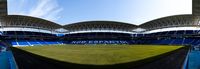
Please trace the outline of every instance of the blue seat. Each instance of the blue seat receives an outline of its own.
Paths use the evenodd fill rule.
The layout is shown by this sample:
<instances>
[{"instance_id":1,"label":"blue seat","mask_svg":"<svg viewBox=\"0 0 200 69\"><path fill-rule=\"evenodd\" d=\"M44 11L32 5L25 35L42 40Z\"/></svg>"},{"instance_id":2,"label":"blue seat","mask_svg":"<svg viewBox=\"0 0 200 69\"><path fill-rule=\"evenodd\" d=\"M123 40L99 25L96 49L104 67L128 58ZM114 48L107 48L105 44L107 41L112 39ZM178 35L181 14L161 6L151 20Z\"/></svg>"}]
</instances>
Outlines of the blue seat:
<instances>
[{"instance_id":1,"label":"blue seat","mask_svg":"<svg viewBox=\"0 0 200 69\"><path fill-rule=\"evenodd\" d=\"M14 45L18 45L16 41L12 41L11 44Z\"/></svg>"},{"instance_id":2,"label":"blue seat","mask_svg":"<svg viewBox=\"0 0 200 69\"><path fill-rule=\"evenodd\" d=\"M29 40L31 41L27 41L32 45L40 45L37 41L33 40Z\"/></svg>"},{"instance_id":3,"label":"blue seat","mask_svg":"<svg viewBox=\"0 0 200 69\"><path fill-rule=\"evenodd\" d=\"M21 45L24 46L22 45L29 46L28 42L26 41L20 40L22 41L17 41L19 45Z\"/></svg>"}]
</instances>

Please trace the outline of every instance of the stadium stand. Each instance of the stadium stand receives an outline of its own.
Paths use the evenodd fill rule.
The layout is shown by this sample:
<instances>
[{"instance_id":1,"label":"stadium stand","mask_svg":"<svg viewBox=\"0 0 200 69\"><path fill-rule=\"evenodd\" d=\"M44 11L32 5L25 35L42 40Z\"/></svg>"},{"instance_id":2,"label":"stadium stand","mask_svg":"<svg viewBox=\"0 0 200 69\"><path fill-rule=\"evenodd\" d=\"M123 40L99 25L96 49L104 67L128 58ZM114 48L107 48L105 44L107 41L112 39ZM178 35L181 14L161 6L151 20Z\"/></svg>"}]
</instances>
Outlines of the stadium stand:
<instances>
[{"instance_id":1,"label":"stadium stand","mask_svg":"<svg viewBox=\"0 0 200 69\"><path fill-rule=\"evenodd\" d=\"M199 16L187 15L179 15L166 17L154 20L143 24L138 26L136 25L126 23L110 21L89 21L70 24L62 26L53 22L52 22L38 18L28 16L16 15L7 15L9 16L4 16L0 17L0 21L2 26L0 30L0 34L1 34L0 38L4 41L12 45L13 46L33 46L42 45L63 44L151 44L172 45L189 45L196 46L200 45L199 34L200 30L198 22L199 22L200 17Z\"/></svg>"},{"instance_id":2,"label":"stadium stand","mask_svg":"<svg viewBox=\"0 0 200 69\"><path fill-rule=\"evenodd\" d=\"M0 38L4 41L12 45L13 46L30 46L41 45L62 44L151 44L172 45L200 45L199 34L199 30L200 30L198 22L199 16L185 15L179 15L166 17L154 20L143 24L138 26L136 25L126 23L110 21L89 21L70 24L62 26L53 22L52 22L38 18L28 16L16 15L7 15L9 16L4 16L0 17L1 24L2 26L0 30L0 34L1 34Z\"/></svg>"},{"instance_id":3,"label":"stadium stand","mask_svg":"<svg viewBox=\"0 0 200 69\"><path fill-rule=\"evenodd\" d=\"M14 46L28 46L41 45L47 45L60 44L64 44L61 42L57 41L43 40L10 40L9 42Z\"/></svg>"}]
</instances>

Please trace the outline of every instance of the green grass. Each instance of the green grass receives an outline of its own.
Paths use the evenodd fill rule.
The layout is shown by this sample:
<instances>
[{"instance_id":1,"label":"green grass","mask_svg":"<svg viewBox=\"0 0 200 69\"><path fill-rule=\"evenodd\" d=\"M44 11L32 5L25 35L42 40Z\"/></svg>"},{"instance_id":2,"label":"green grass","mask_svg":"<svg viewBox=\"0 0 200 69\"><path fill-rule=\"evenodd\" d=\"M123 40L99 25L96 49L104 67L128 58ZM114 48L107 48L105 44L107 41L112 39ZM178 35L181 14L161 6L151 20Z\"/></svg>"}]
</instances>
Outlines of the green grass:
<instances>
[{"instance_id":1,"label":"green grass","mask_svg":"<svg viewBox=\"0 0 200 69\"><path fill-rule=\"evenodd\" d=\"M156 45L54 45L52 46L43 46L25 47L18 47L18 48L35 54L50 58L61 61L73 63L83 64L102 65L106 65L117 64L122 63L133 62L156 56L159 55L172 51L173 51L182 47L184 46L174 46Z\"/></svg>"}]
</instances>

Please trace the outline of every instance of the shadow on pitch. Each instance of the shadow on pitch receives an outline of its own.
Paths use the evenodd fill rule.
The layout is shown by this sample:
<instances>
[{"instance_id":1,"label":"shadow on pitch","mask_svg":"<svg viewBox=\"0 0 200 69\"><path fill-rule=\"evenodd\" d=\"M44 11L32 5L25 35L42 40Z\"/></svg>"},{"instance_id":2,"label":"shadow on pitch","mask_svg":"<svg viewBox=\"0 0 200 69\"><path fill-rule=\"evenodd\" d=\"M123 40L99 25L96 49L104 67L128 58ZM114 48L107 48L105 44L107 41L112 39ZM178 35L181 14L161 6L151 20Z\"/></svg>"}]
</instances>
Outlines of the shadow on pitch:
<instances>
[{"instance_id":1,"label":"shadow on pitch","mask_svg":"<svg viewBox=\"0 0 200 69\"><path fill-rule=\"evenodd\" d=\"M82 64L78 64L66 62L60 61L46 57L45 57L31 53L17 48L12 47L14 48L11 48L14 54L16 61L18 65L19 69L134 69L145 65L146 64L150 63L166 56L177 51L177 50L163 54L157 56L142 60L133 62L119 64L109 65L92 65ZM157 66L159 65L154 65Z\"/></svg>"}]
</instances>

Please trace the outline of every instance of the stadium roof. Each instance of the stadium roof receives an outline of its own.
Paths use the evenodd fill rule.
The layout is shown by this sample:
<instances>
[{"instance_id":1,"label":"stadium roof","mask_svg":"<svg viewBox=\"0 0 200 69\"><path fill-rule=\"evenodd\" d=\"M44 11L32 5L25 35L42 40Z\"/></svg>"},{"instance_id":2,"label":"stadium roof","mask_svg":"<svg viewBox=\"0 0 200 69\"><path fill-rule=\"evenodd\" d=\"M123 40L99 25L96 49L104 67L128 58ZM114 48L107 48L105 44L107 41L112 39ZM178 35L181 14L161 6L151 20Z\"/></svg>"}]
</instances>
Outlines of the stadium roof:
<instances>
[{"instance_id":1,"label":"stadium roof","mask_svg":"<svg viewBox=\"0 0 200 69\"><path fill-rule=\"evenodd\" d=\"M193 7L192 11L193 15L200 15L200 0L192 0L192 9Z\"/></svg>"},{"instance_id":2,"label":"stadium roof","mask_svg":"<svg viewBox=\"0 0 200 69\"><path fill-rule=\"evenodd\" d=\"M141 28L148 30L160 29L164 28L175 27L200 27L200 22L199 24L200 20L200 16L186 15L178 15L174 16L171 16L158 19L145 23L139 26Z\"/></svg>"},{"instance_id":3,"label":"stadium roof","mask_svg":"<svg viewBox=\"0 0 200 69\"><path fill-rule=\"evenodd\" d=\"M0 17L0 23L1 21L0 25L3 27L23 27L28 28L26 27L31 28L36 28L41 29L52 30L57 29L62 27L62 26L53 22L52 22L42 19L28 16L16 15L7 15L9 16L4 16Z\"/></svg>"},{"instance_id":4,"label":"stadium roof","mask_svg":"<svg viewBox=\"0 0 200 69\"><path fill-rule=\"evenodd\" d=\"M0 0L0 16L4 16L8 15L7 8L7 0Z\"/></svg>"},{"instance_id":5,"label":"stadium roof","mask_svg":"<svg viewBox=\"0 0 200 69\"><path fill-rule=\"evenodd\" d=\"M63 28L67 29L69 31L74 31L89 30L111 30L126 31L131 31L136 28L137 28L137 26L132 24L125 23L112 21L85 21L87 22L82 22L70 24L63 26Z\"/></svg>"},{"instance_id":6,"label":"stadium roof","mask_svg":"<svg viewBox=\"0 0 200 69\"><path fill-rule=\"evenodd\" d=\"M132 32L132 30L137 28L137 26L132 24L124 23L120 22L108 21L89 21L76 23L65 25L63 26L53 22L46 20L42 19L29 16L17 15L6 15L8 16L4 16L0 17L0 26L3 28L23 28L21 29L26 28L40 29L52 31L62 32L64 31L57 31L61 29L66 30L63 32L71 32L82 31L95 30L103 32L103 30L105 30L109 32L109 30L115 31L116 33L116 31L121 32L119 31L123 32L127 31L128 32Z\"/></svg>"},{"instance_id":7,"label":"stadium roof","mask_svg":"<svg viewBox=\"0 0 200 69\"><path fill-rule=\"evenodd\" d=\"M119 31L136 32L137 32L138 29L147 31L150 30L160 29L164 28L177 27L200 27L200 16L188 15L182 15L170 16L162 18L161 18L154 20L148 22L140 25L139 26L131 24L121 22L109 21L89 21L81 22L65 25L63 26L53 22L51 22L47 20L42 19L28 16L16 15L7 15L9 16L4 16L0 17L0 25L3 27L12 27L33 28L42 29L51 30L64 29L68 31L69 32L83 31L94 30L106 30Z\"/></svg>"}]
</instances>

